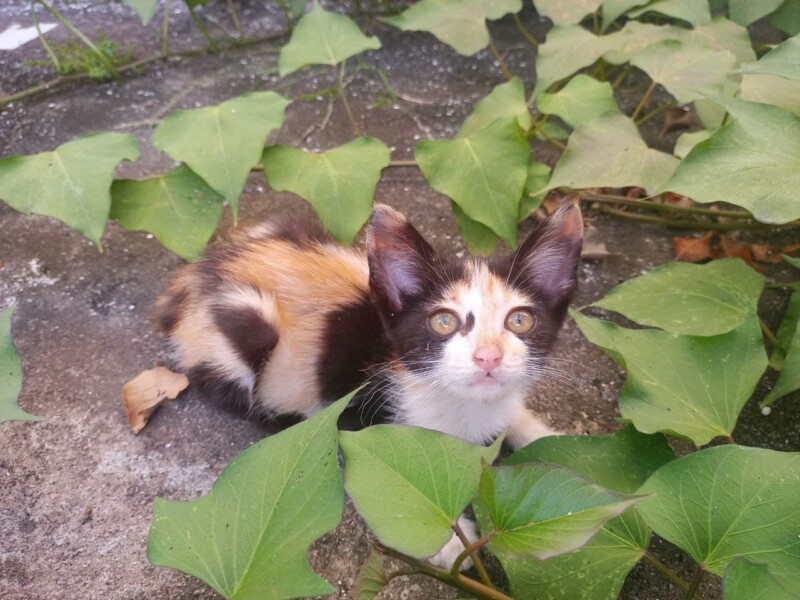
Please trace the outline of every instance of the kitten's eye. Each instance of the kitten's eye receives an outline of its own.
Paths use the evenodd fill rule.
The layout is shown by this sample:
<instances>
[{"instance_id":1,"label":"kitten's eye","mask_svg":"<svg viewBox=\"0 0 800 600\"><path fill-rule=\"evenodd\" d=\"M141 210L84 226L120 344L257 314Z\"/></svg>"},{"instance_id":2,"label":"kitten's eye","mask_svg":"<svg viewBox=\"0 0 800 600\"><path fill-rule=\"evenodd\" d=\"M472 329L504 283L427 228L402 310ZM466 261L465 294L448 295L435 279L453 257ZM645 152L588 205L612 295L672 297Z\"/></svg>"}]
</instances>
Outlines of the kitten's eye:
<instances>
[{"instance_id":1,"label":"kitten's eye","mask_svg":"<svg viewBox=\"0 0 800 600\"><path fill-rule=\"evenodd\" d=\"M447 311L439 311L432 315L429 320L429 324L432 330L438 334L444 336L452 334L460 328L460 322L458 317L451 312Z\"/></svg>"},{"instance_id":2,"label":"kitten's eye","mask_svg":"<svg viewBox=\"0 0 800 600\"><path fill-rule=\"evenodd\" d=\"M535 326L535 318L529 310L517 309L510 312L506 318L505 323L506 328L513 333L519 335L528 333Z\"/></svg>"}]
</instances>

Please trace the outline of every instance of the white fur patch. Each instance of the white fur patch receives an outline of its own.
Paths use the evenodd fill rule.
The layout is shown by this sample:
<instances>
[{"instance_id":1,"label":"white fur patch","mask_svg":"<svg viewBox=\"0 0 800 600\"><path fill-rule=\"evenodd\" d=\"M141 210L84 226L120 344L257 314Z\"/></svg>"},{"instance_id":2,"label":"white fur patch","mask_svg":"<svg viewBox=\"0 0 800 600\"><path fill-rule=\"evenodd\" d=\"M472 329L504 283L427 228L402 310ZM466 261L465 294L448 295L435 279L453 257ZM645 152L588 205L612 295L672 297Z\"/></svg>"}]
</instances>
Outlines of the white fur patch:
<instances>
[{"instance_id":1,"label":"white fur patch","mask_svg":"<svg viewBox=\"0 0 800 600\"><path fill-rule=\"evenodd\" d=\"M456 534L454 533L452 537L438 553L427 559L431 564L449 570L453 565L458 556L465 550L465 546ZM472 545L479 540L479 533L475 522L462 515L458 520L458 525ZM473 562L471 558L466 558L460 567L460 571L464 571L468 569L472 566Z\"/></svg>"}]
</instances>

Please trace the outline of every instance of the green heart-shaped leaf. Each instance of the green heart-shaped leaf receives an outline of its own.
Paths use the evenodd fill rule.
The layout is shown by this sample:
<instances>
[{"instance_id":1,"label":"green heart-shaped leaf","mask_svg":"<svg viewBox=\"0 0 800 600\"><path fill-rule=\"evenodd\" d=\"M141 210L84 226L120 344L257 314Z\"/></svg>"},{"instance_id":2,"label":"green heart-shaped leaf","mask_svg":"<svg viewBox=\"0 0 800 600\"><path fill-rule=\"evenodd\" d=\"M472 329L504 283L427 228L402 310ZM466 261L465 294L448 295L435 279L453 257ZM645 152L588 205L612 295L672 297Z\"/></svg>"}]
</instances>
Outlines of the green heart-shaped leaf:
<instances>
[{"instance_id":1,"label":"green heart-shaped leaf","mask_svg":"<svg viewBox=\"0 0 800 600\"><path fill-rule=\"evenodd\" d=\"M717 96L714 101L725 108L734 120L720 128L707 140L698 144L680 164L671 178L663 188L689 197L700 203L723 201L747 208L759 221L769 223L784 223L800 217L800 205L794 192L800 185L800 117L776 107Z\"/></svg>"},{"instance_id":2,"label":"green heart-shaped leaf","mask_svg":"<svg viewBox=\"0 0 800 600\"><path fill-rule=\"evenodd\" d=\"M382 45L377 37L364 35L356 23L346 16L325 10L315 1L311 11L305 14L295 26L290 41L281 50L278 63L280 77L285 76L296 71L304 66L318 64L336 66L351 57L368 50L379 49Z\"/></svg>"},{"instance_id":3,"label":"green heart-shaped leaf","mask_svg":"<svg viewBox=\"0 0 800 600\"><path fill-rule=\"evenodd\" d=\"M560 117L568 124L573 127L586 123L606 113L619 112L611 85L607 82L600 82L588 75L578 74L572 78L561 90L554 94L544 93L540 94L537 99L537 107L541 113L555 115Z\"/></svg>"},{"instance_id":4,"label":"green heart-shaped leaf","mask_svg":"<svg viewBox=\"0 0 800 600\"><path fill-rule=\"evenodd\" d=\"M771 13L782 4L785 0L728 0L729 14L731 19L741 25L746 26L759 19Z\"/></svg>"},{"instance_id":5,"label":"green heart-shaped leaf","mask_svg":"<svg viewBox=\"0 0 800 600\"><path fill-rule=\"evenodd\" d=\"M130 134L100 133L66 143L51 151L34 155L10 157L0 160L0 198L16 209L26 214L36 213L57 218L89 239L99 245L109 214L111 200L109 190L116 167L123 160L133 161L139 158L139 147L136 138Z\"/></svg>"},{"instance_id":6,"label":"green heart-shaped leaf","mask_svg":"<svg viewBox=\"0 0 800 600\"><path fill-rule=\"evenodd\" d=\"M202 257L207 243L216 228L223 210L223 199L186 165L182 165L160 177L143 180L116 180L111 187L112 200L111 215L127 230L143 230L153 233L162 244L186 260L196 260Z\"/></svg>"},{"instance_id":7,"label":"green heart-shaped leaf","mask_svg":"<svg viewBox=\"0 0 800 600\"><path fill-rule=\"evenodd\" d=\"M617 312L640 324L660 328L673 333L689 335L708 336L718 335L733 330L746 318L754 314L764 285L764 277L738 259L722 259L703 265L675 262L662 265L641 276L629 280L614 288L593 305Z\"/></svg>"},{"instance_id":8,"label":"green heart-shaped leaf","mask_svg":"<svg viewBox=\"0 0 800 600\"><path fill-rule=\"evenodd\" d=\"M752 73L769 74L778 76L795 81L800 81L800 34L785 41L776 47L756 62L746 65L739 70L744 73Z\"/></svg>"},{"instance_id":9,"label":"green heart-shaped leaf","mask_svg":"<svg viewBox=\"0 0 800 600\"><path fill-rule=\"evenodd\" d=\"M15 348L11 335L11 318L15 307L11 306L0 312L0 423L11 420L19 420L36 421L42 418L30 414L20 409L17 404L18 399L22 386L22 379L21 362Z\"/></svg>"},{"instance_id":10,"label":"green heart-shaped leaf","mask_svg":"<svg viewBox=\"0 0 800 600\"><path fill-rule=\"evenodd\" d=\"M480 481L480 497L482 505L491 522L491 531L482 532L492 537L489 546L495 553L506 558L533 558L544 559L576 550L588 542L607 520L617 516L642 498L612 492L568 470L552 465L528 463L513 466L485 467Z\"/></svg>"},{"instance_id":11,"label":"green heart-shaped leaf","mask_svg":"<svg viewBox=\"0 0 800 600\"><path fill-rule=\"evenodd\" d=\"M177 161L185 163L230 203L235 217L238 213L238 199L251 169L259 162L267 135L282 125L285 108L290 102L274 92L250 92L215 106L176 111L166 117L153 133L153 145Z\"/></svg>"},{"instance_id":12,"label":"green heart-shaped leaf","mask_svg":"<svg viewBox=\"0 0 800 600\"><path fill-rule=\"evenodd\" d=\"M556 25L571 25L580 23L584 17L598 10L604 0L572 0L568 2L561 0L533 0L533 4L540 15L547 17Z\"/></svg>"},{"instance_id":13,"label":"green heart-shaped leaf","mask_svg":"<svg viewBox=\"0 0 800 600\"><path fill-rule=\"evenodd\" d=\"M748 74L743 74L739 88L739 98L753 102L773 105L800 116L800 81L784 78L776 75L762 74Z\"/></svg>"},{"instance_id":14,"label":"green heart-shaped leaf","mask_svg":"<svg viewBox=\"0 0 800 600\"><path fill-rule=\"evenodd\" d=\"M457 438L434 431L394 425L379 425L357 432L340 432L340 443L345 459L345 486L358 511L381 542L400 551L419 558L431 556L441 549L453 534L452 526L477 491L481 475L481 461L493 461L500 447L499 441L489 448L475 446Z\"/></svg>"},{"instance_id":15,"label":"green heart-shaped leaf","mask_svg":"<svg viewBox=\"0 0 800 600\"><path fill-rule=\"evenodd\" d=\"M324 225L336 239L344 243L351 243L371 213L374 193L381 171L390 163L390 152L383 142L374 138L362 137L327 152L315 153L280 145L268 147L263 151L264 173L272 188L278 191L291 191L308 201L314 208Z\"/></svg>"},{"instance_id":16,"label":"green heart-shaped leaf","mask_svg":"<svg viewBox=\"0 0 800 600\"><path fill-rule=\"evenodd\" d=\"M509 81L498 85L485 97L478 102L470 115L463 123L456 137L465 137L487 127L500 117L516 117L522 130L527 130L531 122L531 116L526 102L523 83L517 78L513 78Z\"/></svg>"},{"instance_id":17,"label":"green heart-shaped leaf","mask_svg":"<svg viewBox=\"0 0 800 600\"><path fill-rule=\"evenodd\" d=\"M770 573L766 565L752 562L746 558L741 557L733 560L725 570L723 587L724 595L724 600L797 600L797 596L789 593Z\"/></svg>"},{"instance_id":18,"label":"green heart-shaped leaf","mask_svg":"<svg viewBox=\"0 0 800 600\"><path fill-rule=\"evenodd\" d=\"M690 439L699 446L718 436L730 436L743 406L753 392L767 364L758 318L746 318L730 333L709 337L675 335L661 330L633 330L622 328L610 322L586 317L576 311L571 311L571 315L589 341L598 346L627 371L627 378L619 399L620 412L624 418L630 420L638 430L646 433L667 432Z\"/></svg>"},{"instance_id":19,"label":"green heart-shaped leaf","mask_svg":"<svg viewBox=\"0 0 800 600\"><path fill-rule=\"evenodd\" d=\"M138 14L144 26L145 25L149 24L156 11L158 0L122 0L123 4L133 9Z\"/></svg>"},{"instance_id":20,"label":"green heart-shaped leaf","mask_svg":"<svg viewBox=\"0 0 800 600\"><path fill-rule=\"evenodd\" d=\"M586 545L577 551L545 560L500 558L511 585L513 596L523 598L550 598L554 600L606 600L617 597L628 573L642 557L650 543L650 531L636 511L635 506L618 517L608 521ZM644 435L629 426L617 433L601 436L554 436L541 439L508 457L503 464L520 464L531 462L555 464L572 470L615 492L635 493L656 469L674 459L674 455L662 435Z\"/></svg>"},{"instance_id":21,"label":"green heart-shaped leaf","mask_svg":"<svg viewBox=\"0 0 800 600\"><path fill-rule=\"evenodd\" d=\"M720 93L728 75L736 63L736 58L729 52L725 50L720 51L686 45L681 41L666 40L651 45L635 54L631 60L631 64L643 70L655 82L660 84L680 102L687 103L708 96Z\"/></svg>"},{"instance_id":22,"label":"green heart-shaped leaf","mask_svg":"<svg viewBox=\"0 0 800 600\"><path fill-rule=\"evenodd\" d=\"M383 18L384 21L404 31L426 31L431 33L444 43L449 45L460 54L470 56L485 48L491 42L485 21L501 19L506 14L519 12L522 8L522 0L421 0L413 5L397 16Z\"/></svg>"},{"instance_id":23,"label":"green heart-shaped leaf","mask_svg":"<svg viewBox=\"0 0 800 600\"><path fill-rule=\"evenodd\" d=\"M192 502L169 502L157 497L154 507L154 516L147 544L148 558L152 564L170 567L196 576L204 580L225 598L240 600L300 597L331 594L334 590L328 583L310 570L306 554L310 544L337 525L340 520L344 497L337 455L337 419L351 397L346 397L308 420L261 441L237 456L222 473L208 495Z\"/></svg>"},{"instance_id":24,"label":"green heart-shaped leaf","mask_svg":"<svg viewBox=\"0 0 800 600\"><path fill-rule=\"evenodd\" d=\"M661 188L669 178L678 163L677 159L665 153L648 148L631 119L621 114L607 114L576 128L570 137L567 147L555 167L546 189L568 187L574 189L593 187L615 187L638 186L652 193Z\"/></svg>"},{"instance_id":25,"label":"green heart-shaped leaf","mask_svg":"<svg viewBox=\"0 0 800 600\"><path fill-rule=\"evenodd\" d=\"M705 449L667 464L659 469L641 489L640 493L653 495L640 503L637 508L647 523L657 534L681 548L706 570L721 576L730 562L740 555L765 564L778 582L794 595L800 594L800 512L800 454L726 445Z\"/></svg>"},{"instance_id":26,"label":"green heart-shaped leaf","mask_svg":"<svg viewBox=\"0 0 800 600\"><path fill-rule=\"evenodd\" d=\"M580 69L591 65L606 53L617 48L620 43L620 38L612 36L596 36L578 25L555 26L548 33L545 42L539 46L537 54L536 65L537 80L534 93L535 96L545 91L554 83L568 77Z\"/></svg>"},{"instance_id":27,"label":"green heart-shaped leaf","mask_svg":"<svg viewBox=\"0 0 800 600\"><path fill-rule=\"evenodd\" d=\"M775 12L770 15L770 24L774 27L792 36L800 34L800 0L785 0Z\"/></svg>"},{"instance_id":28,"label":"green heart-shaped leaf","mask_svg":"<svg viewBox=\"0 0 800 600\"><path fill-rule=\"evenodd\" d=\"M516 246L519 205L527 177L530 149L527 141L515 117L504 117L496 120L490 125L474 133L450 140L420 142L415 149L415 156L424 175L433 189L448 196L459 205L467 217L488 227L512 246Z\"/></svg>"},{"instance_id":29,"label":"green heart-shaped leaf","mask_svg":"<svg viewBox=\"0 0 800 600\"><path fill-rule=\"evenodd\" d=\"M630 18L636 18L649 12L653 12L677 19L679 19L695 25L709 22L711 17L708 3L706 1L688 0L655 0L654 2L650 2L643 6L627 13Z\"/></svg>"}]
</instances>

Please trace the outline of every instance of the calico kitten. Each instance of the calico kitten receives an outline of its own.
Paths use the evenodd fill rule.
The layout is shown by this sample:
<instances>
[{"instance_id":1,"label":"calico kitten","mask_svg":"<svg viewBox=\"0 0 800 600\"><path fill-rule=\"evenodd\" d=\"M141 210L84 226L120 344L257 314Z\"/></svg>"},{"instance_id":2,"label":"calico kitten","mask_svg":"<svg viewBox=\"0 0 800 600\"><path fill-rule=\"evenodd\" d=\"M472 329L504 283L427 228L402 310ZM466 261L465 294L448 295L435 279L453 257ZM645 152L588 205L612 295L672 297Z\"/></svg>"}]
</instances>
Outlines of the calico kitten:
<instances>
[{"instance_id":1,"label":"calico kitten","mask_svg":"<svg viewBox=\"0 0 800 600\"><path fill-rule=\"evenodd\" d=\"M510 444L518 448L553 432L525 408L526 399L544 371L545 361L576 288L576 270L582 243L582 222L578 206L566 203L539 225L510 257L504 259L451 261L439 256L402 215L386 205L376 205L368 227L366 253L336 244L318 225L291 219L266 224L209 253L205 260L183 267L157 302L157 322L174 344L180 365L192 381L208 388L214 396L230 398L268 417L292 414L307 417L369 380L351 404L363 426L382 421L413 425L449 433L476 444L487 444L507 429Z\"/></svg>"}]
</instances>

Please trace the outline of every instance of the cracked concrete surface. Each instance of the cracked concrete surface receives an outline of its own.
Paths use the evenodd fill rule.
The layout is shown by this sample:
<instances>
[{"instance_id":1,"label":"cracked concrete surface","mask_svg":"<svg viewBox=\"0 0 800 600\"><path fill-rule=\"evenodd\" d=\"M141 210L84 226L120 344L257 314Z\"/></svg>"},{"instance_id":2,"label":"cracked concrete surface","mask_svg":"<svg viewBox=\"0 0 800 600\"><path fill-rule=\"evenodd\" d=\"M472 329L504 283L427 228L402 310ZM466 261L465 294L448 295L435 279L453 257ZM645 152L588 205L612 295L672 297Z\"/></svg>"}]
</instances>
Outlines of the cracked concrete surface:
<instances>
[{"instance_id":1,"label":"cracked concrete surface","mask_svg":"<svg viewBox=\"0 0 800 600\"><path fill-rule=\"evenodd\" d=\"M6 600L70 598L119 600L217 598L199 579L148 564L144 550L155 496L185 501L202 496L232 457L268 433L264 428L221 410L192 390L161 408L140 436L130 433L121 400L122 383L163 359L163 340L154 334L149 318L155 296L180 260L146 233L125 231L111 223L105 235L103 255L83 237L51 218L22 215L0 203L0 309L16 303L12 332L23 362L24 384L20 406L46 419L38 423L13 422L0 425L0 597ZM155 121L173 109L213 104L250 90L274 89L294 98L331 86L335 80L330 70L315 67L281 82L275 74L275 46L260 46L157 64L115 82L70 85L17 103L0 113L0 157L40 152L98 130L134 132L143 147L142 160L119 166L119 177L143 177L168 170L173 163L148 142ZM464 59L425 34L401 34L387 26L375 26L385 48L365 55L364 63L385 71L398 98L373 108L383 86L374 71L360 71L349 91L362 130L392 146L394 159L410 159L418 139L451 137L477 100L503 79L488 51ZM549 381L535 398L535 408L565 432L600 433L616 430L616 398L624 376L568 322L556 350L566 381ZM581 263L579 306L590 302L618 283L671 259L671 231L587 214L613 255ZM415 168L385 170L375 198L400 208L442 253L463 253L447 199L431 190ZM311 566L337 588L336 598L353 598L353 583L368 551L369 534L348 503L341 526L311 547ZM353 135L340 101L313 96L291 105L275 141L324 150L349 141ZM102 31L145 56L158 46L158 16L147 29L122 5L64 1L53 3L90 35ZM743 443L789 450L800 450L800 402L787 397L766 418L749 402L735 436ZM300 198L270 191L260 172L249 178L241 203L241 227L287 211L312 213ZM0 90L8 94L49 76L41 68L22 69L20 61L45 58L40 43L34 42L0 54ZM646 565L639 565L621 595L627 600L682 597ZM513 70L532 83L533 54L503 21L492 29ZM428 579L396 579L381 598L402 599L456 598L458 594ZM240 3L249 36L272 34L283 27L281 14L253 1ZM203 41L185 11L176 5L171 16L174 47L200 47ZM28 1L13 0L0 7L0 23L31 24ZM770 291L763 302L768 321L776 325L784 298ZM680 571L691 568L667 544L656 542L655 550ZM225 23L224 5L207 9L212 18ZM539 158L551 162L556 154L544 147L535 149ZM232 226L227 214L217 235L225 239ZM543 23L525 13L541 37ZM64 40L63 27L48 34Z\"/></svg>"}]
</instances>

